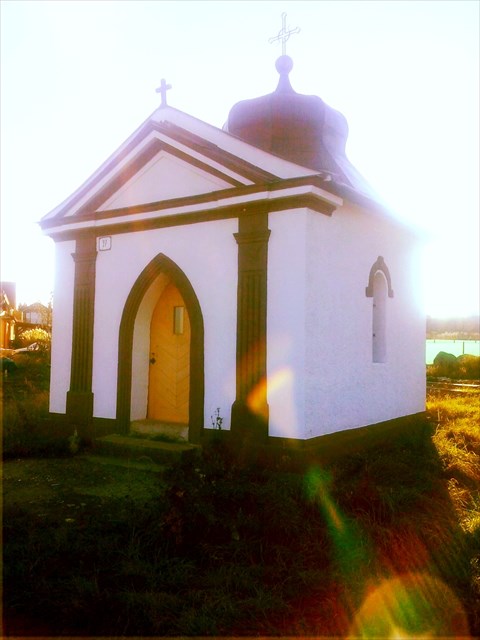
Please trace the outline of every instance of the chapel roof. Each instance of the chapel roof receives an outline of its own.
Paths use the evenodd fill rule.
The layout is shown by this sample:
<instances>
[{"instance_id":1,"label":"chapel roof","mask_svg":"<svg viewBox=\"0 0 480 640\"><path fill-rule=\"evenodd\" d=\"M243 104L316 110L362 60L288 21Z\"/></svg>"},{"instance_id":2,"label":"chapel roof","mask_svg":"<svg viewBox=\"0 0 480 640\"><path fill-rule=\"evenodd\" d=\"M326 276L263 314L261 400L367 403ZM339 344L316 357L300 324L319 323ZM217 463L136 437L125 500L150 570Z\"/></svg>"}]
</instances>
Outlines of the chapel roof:
<instances>
[{"instance_id":1,"label":"chapel roof","mask_svg":"<svg viewBox=\"0 0 480 640\"><path fill-rule=\"evenodd\" d=\"M289 74L293 67L293 61L288 55L282 55L276 62L276 68L280 77L275 91L263 96L238 102L231 109L224 129L229 133L265 151L314 170L325 176L335 184L346 186L371 198L378 199L369 185L347 158L345 148L348 135L348 123L343 114L329 106L319 96L298 94L291 86Z\"/></svg>"},{"instance_id":2,"label":"chapel roof","mask_svg":"<svg viewBox=\"0 0 480 640\"><path fill-rule=\"evenodd\" d=\"M243 211L259 203L267 203L270 210L279 210L284 206L292 206L292 197L314 210L336 209L345 199L359 206L392 217L396 217L350 162L344 151L349 130L345 117L316 96L302 95L293 90L288 77L293 65L289 56L280 56L276 66L280 77L276 90L271 94L236 103L230 111L227 123L222 130L168 105L164 95L160 105L80 187L41 220L42 229L52 234L79 227L102 226L104 232L133 215L138 226L141 217L148 218L185 215L200 211L207 213L241 205ZM163 80L161 89L164 93L170 87Z\"/></svg>"}]
</instances>

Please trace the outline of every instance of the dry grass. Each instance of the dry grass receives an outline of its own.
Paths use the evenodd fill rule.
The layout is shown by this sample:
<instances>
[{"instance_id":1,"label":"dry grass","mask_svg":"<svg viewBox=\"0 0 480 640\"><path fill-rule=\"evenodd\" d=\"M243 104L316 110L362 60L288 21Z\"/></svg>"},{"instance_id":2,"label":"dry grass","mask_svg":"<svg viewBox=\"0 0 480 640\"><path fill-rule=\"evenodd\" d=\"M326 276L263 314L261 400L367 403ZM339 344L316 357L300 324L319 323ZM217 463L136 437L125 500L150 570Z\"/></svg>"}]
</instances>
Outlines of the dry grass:
<instances>
[{"instance_id":1,"label":"dry grass","mask_svg":"<svg viewBox=\"0 0 480 640\"><path fill-rule=\"evenodd\" d=\"M476 390L469 393L459 394L433 392L428 399L427 407L432 416L437 419L437 428L432 439L441 460L444 472L448 479L448 490L459 519L460 524L466 532L473 533L480 528L480 395Z\"/></svg>"},{"instance_id":2,"label":"dry grass","mask_svg":"<svg viewBox=\"0 0 480 640\"><path fill-rule=\"evenodd\" d=\"M432 441L437 450L447 484L448 493L455 512L458 524L463 534L463 544L468 551L467 555L470 559L470 584L468 596L472 633L478 633L480 629L480 392L473 390L462 394L440 391L431 391L427 399L427 408L437 424Z\"/></svg>"}]
</instances>

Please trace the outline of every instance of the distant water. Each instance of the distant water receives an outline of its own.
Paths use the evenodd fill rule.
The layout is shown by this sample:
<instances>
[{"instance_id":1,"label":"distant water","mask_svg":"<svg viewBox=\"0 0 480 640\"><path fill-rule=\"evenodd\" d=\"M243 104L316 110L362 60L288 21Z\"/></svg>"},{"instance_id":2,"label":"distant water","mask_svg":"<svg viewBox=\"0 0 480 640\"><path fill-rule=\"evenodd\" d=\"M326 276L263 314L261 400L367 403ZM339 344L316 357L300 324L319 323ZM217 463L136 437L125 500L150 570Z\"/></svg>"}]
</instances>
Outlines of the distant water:
<instances>
[{"instance_id":1,"label":"distant water","mask_svg":"<svg viewBox=\"0 0 480 640\"><path fill-rule=\"evenodd\" d=\"M442 351L458 356L463 354L480 355L480 341L476 340L426 340L426 364L432 364L434 359L439 352Z\"/></svg>"}]
</instances>

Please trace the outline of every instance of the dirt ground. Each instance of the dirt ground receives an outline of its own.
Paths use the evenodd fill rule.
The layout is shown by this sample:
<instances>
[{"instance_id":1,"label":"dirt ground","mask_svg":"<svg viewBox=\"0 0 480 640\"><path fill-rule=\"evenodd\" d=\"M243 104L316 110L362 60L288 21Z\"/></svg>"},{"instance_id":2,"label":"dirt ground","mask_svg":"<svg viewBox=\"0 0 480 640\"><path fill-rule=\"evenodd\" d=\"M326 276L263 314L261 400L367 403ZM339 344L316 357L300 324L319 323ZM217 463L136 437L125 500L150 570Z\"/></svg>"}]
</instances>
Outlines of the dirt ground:
<instances>
[{"instance_id":1,"label":"dirt ground","mask_svg":"<svg viewBox=\"0 0 480 640\"><path fill-rule=\"evenodd\" d=\"M4 511L17 507L28 510L36 518L40 519L53 515L68 522L74 522L82 518L84 512L103 508L113 499L126 497L143 503L160 493L162 466L149 463L138 463L97 456L80 455L73 458L37 459L26 459L7 461L3 462L3 507Z\"/></svg>"}]
</instances>

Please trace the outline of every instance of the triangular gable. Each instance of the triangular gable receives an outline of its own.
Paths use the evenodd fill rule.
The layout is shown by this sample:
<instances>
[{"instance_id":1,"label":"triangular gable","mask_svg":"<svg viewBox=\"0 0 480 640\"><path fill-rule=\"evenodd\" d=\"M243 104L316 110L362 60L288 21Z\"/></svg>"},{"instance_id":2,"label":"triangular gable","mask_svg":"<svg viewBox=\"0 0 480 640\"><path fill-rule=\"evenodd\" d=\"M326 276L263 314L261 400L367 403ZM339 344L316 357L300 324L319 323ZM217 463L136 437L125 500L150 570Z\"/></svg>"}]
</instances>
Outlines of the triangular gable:
<instances>
[{"instance_id":1,"label":"triangular gable","mask_svg":"<svg viewBox=\"0 0 480 640\"><path fill-rule=\"evenodd\" d=\"M51 222L73 217L91 218L94 213L115 208L121 208L184 197L239 187L274 182L278 177L239 158L204 139L169 122L156 122L150 118L71 196L42 219L42 227L48 227ZM144 194L140 196L140 187L147 189ZM172 179L174 169L178 170L179 174Z\"/></svg>"},{"instance_id":2,"label":"triangular gable","mask_svg":"<svg viewBox=\"0 0 480 640\"><path fill-rule=\"evenodd\" d=\"M98 208L99 211L130 207L177 198L197 195L229 188L239 183L218 175L218 172L212 172L193 165L186 159L181 159L162 149L141 169L129 179Z\"/></svg>"},{"instance_id":3,"label":"triangular gable","mask_svg":"<svg viewBox=\"0 0 480 640\"><path fill-rule=\"evenodd\" d=\"M192 197L232 188L274 182L276 177L232 156L191 133L170 125L150 123L143 135L138 137L138 143L128 155L126 163L122 157L111 168L109 180L98 180L98 188L93 189L89 198L66 214L67 218L73 215L91 217L94 212L101 212L113 209L125 209L150 203L162 203L181 198ZM142 186L147 190L141 193Z\"/></svg>"}]
</instances>

